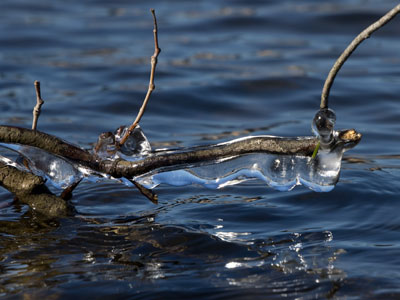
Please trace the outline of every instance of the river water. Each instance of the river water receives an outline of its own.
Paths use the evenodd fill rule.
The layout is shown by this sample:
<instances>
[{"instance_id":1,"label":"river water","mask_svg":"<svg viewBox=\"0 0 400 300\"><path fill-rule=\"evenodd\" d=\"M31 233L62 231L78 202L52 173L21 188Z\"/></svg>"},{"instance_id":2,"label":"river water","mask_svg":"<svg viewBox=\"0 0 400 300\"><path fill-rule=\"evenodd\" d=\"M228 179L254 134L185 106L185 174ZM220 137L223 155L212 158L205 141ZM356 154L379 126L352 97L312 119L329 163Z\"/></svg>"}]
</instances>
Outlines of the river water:
<instances>
[{"instance_id":1,"label":"river water","mask_svg":"<svg viewBox=\"0 0 400 300\"><path fill-rule=\"evenodd\" d=\"M174 187L162 185L156 189L160 203L153 204L134 189L112 181L82 182L71 200L77 211L75 216L49 220L12 201L14 197L5 189L0 190L0 292L3 299L89 299L129 298L137 299L400 299L400 293L400 187L400 21L399 17L360 46L340 72L332 89L330 105L337 113L337 128L354 128L363 133L363 139L355 149L345 153L340 180L335 189L328 193L317 193L301 186L289 192L279 192L256 180L216 190L196 186ZM360 31L398 3L391 0L284 1L202 0L191 3L187 1L103 1L1 0L0 8L0 123L30 128L32 109L35 103L34 79L41 81L44 103L38 129L87 148L91 148L99 134L131 122L136 114L147 89L153 47L151 6L157 11L161 52L156 75L156 86L141 125L154 148L193 146L221 142L248 135L266 134L284 136L311 135L310 123L319 106L319 96L327 73L343 49Z\"/></svg>"}]
</instances>

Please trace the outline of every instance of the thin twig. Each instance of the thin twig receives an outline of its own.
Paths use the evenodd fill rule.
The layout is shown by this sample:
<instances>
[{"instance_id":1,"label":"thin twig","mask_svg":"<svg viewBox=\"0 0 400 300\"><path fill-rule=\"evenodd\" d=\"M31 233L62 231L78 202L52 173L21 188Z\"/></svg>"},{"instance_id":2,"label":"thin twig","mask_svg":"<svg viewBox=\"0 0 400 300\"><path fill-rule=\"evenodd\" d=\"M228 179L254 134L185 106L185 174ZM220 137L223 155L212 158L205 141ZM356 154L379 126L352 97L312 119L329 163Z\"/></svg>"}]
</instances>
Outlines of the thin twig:
<instances>
[{"instance_id":1,"label":"thin twig","mask_svg":"<svg viewBox=\"0 0 400 300\"><path fill-rule=\"evenodd\" d=\"M328 99L330 90L334 80L341 67L350 56L353 52L365 39L369 38L371 34L377 30L382 27L396 16L400 11L400 4L396 6L377 21L362 31L349 45L340 56L335 63L329 73L324 85L321 96L321 101L320 108L323 109L328 108Z\"/></svg>"},{"instance_id":2,"label":"thin twig","mask_svg":"<svg viewBox=\"0 0 400 300\"><path fill-rule=\"evenodd\" d=\"M153 35L154 33L154 44L155 48L154 53L151 57L151 69L149 85L148 90L142 105L139 111L135 120L132 124L128 129L123 137L119 142L119 146L122 146L124 144L131 133L140 121L145 111L148 101L150 98L151 94L155 88L154 81L155 71L157 63L157 58L161 50L158 45L158 33L157 22L155 13L154 9L150 9L153 16L154 24Z\"/></svg>"},{"instance_id":3,"label":"thin twig","mask_svg":"<svg viewBox=\"0 0 400 300\"><path fill-rule=\"evenodd\" d=\"M39 81L35 81L34 83L36 94L37 103L34 108L33 111L33 115L32 130L36 130L37 126L38 119L40 115L41 111L41 106L42 106L44 102L42 98L41 97L40 87L40 83Z\"/></svg>"}]
</instances>

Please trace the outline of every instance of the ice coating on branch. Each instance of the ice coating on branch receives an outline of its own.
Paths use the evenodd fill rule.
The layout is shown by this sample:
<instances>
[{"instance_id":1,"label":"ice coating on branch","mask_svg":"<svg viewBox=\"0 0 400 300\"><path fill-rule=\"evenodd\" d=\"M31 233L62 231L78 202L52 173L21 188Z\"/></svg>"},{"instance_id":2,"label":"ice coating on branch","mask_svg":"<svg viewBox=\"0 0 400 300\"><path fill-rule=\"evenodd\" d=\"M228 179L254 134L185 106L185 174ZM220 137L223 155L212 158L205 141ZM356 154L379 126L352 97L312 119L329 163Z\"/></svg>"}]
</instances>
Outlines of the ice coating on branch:
<instances>
[{"instance_id":1,"label":"ice coating on branch","mask_svg":"<svg viewBox=\"0 0 400 300\"><path fill-rule=\"evenodd\" d=\"M19 154L19 156L15 158L15 161L10 159L8 163L3 158L2 161L7 163L7 164L18 168L25 171L29 171L36 175L46 178L48 182L57 188L64 189L78 181L81 180L84 175L72 163L65 159L42 150L35 147L12 144L1 144L2 147L5 147L13 150Z\"/></svg>"},{"instance_id":2,"label":"ice coating on branch","mask_svg":"<svg viewBox=\"0 0 400 300\"><path fill-rule=\"evenodd\" d=\"M151 146L148 140L140 126L136 124L136 126L128 137L127 141L123 144L119 150L119 155L125 159L127 157L140 156L144 156L151 152ZM128 130L128 127L121 126L115 133L115 137L117 142L119 142Z\"/></svg>"},{"instance_id":3,"label":"ice coating on branch","mask_svg":"<svg viewBox=\"0 0 400 300\"><path fill-rule=\"evenodd\" d=\"M9 149L4 156L0 155L0 161L24 171L30 172L36 175L46 178L48 183L59 189L64 189L84 178L91 180L100 177L111 177L106 175L81 166L61 157L54 155L35 147L1 143L0 148L5 148ZM130 135L126 143L118 150L116 145L125 133L127 129L125 126L121 126L115 133L109 132L102 133L99 137L93 151L99 158L113 160L120 158L127 160L136 160L142 158L152 150L150 144L139 125L134 129Z\"/></svg>"},{"instance_id":4,"label":"ice coating on branch","mask_svg":"<svg viewBox=\"0 0 400 300\"><path fill-rule=\"evenodd\" d=\"M223 187L237 184L247 180L256 179L263 181L269 186L280 191L288 191L292 189L297 185L302 184L315 191L322 192L327 192L333 189L338 180L340 171L343 148L338 147L333 151L321 150L315 158L293 155L277 155L262 153L257 153L240 156L229 160L196 167L168 171L148 174L134 178L134 180L147 188L154 188L161 184L166 184L174 186L198 185L213 189L218 189Z\"/></svg>"},{"instance_id":5,"label":"ice coating on branch","mask_svg":"<svg viewBox=\"0 0 400 300\"><path fill-rule=\"evenodd\" d=\"M216 189L253 179L261 181L278 190L287 191L298 185L302 184L316 191L325 192L333 189L339 178L341 163L343 152L354 147L360 141L361 135L354 130L334 131L335 116L332 110L320 110L314 119L313 126L320 140L321 146L315 157L305 156L298 154L273 154L269 152L256 152L228 157L222 155L220 159L217 155L210 160L198 161L188 165L184 161L176 160L176 165L167 164L167 169L156 164L154 169L150 172L133 178L116 179L122 183L132 180L147 188L154 188L161 184L167 184L175 186L190 185L194 184ZM5 163L46 178L48 183L63 189L77 182L83 178L91 180L102 178L114 179L110 175L96 171L47 152L34 147L11 144L0 144L16 151L12 155L8 154L0 158ZM108 132L101 134L93 150L94 159L118 162L121 159L133 161L144 160L137 164L142 164L147 158L151 161L161 161L168 162L169 155L173 152L181 153L196 152L198 148L179 149L171 151L163 150L152 152L149 142L140 127L134 129L125 145L118 147L118 143L126 131L126 127L121 127L114 133ZM242 138L225 143L210 145L210 149L216 149L221 146L232 145L236 142L241 142L246 139ZM11 159L14 154L18 158ZM260 137L246 137L251 139ZM132 167L137 166L133 162Z\"/></svg>"},{"instance_id":6,"label":"ice coating on branch","mask_svg":"<svg viewBox=\"0 0 400 300\"><path fill-rule=\"evenodd\" d=\"M232 158L228 160L214 162L204 165L168 171L154 172L133 179L148 188L153 188L161 184L180 186L195 184L210 188L220 188L253 179L261 180L271 187L281 191L288 191L302 184L315 191L322 192L327 192L332 190L337 182L340 174L341 162L343 154L346 149L343 143L338 142L338 134L334 129L336 118L335 112L329 108L319 110L313 119L312 128L320 142L320 148L315 157L296 155L277 155L265 153L254 153Z\"/></svg>"},{"instance_id":7,"label":"ice coating on branch","mask_svg":"<svg viewBox=\"0 0 400 300\"><path fill-rule=\"evenodd\" d=\"M151 147L149 142L147 138L142 130L138 124L130 134L128 138L124 144L119 148L116 146L120 141L127 131L129 127L123 126L119 127L114 133L108 132L102 133L99 137L93 151L99 158L104 159L115 159L120 158L131 161L139 159L151 152Z\"/></svg>"},{"instance_id":8,"label":"ice coating on branch","mask_svg":"<svg viewBox=\"0 0 400 300\"><path fill-rule=\"evenodd\" d=\"M100 158L105 159L114 157L116 151L115 138L114 134L110 132L101 133L96 144L93 150L96 155Z\"/></svg>"}]
</instances>

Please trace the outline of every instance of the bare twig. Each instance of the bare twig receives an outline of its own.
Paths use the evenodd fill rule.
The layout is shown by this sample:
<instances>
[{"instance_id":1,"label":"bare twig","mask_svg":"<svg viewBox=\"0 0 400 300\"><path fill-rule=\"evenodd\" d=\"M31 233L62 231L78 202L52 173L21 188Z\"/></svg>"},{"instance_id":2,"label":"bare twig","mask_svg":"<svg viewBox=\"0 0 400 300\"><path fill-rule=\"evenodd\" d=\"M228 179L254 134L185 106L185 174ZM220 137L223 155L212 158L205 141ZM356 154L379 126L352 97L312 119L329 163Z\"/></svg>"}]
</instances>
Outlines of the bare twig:
<instances>
[{"instance_id":1,"label":"bare twig","mask_svg":"<svg viewBox=\"0 0 400 300\"><path fill-rule=\"evenodd\" d=\"M158 33L157 22L154 9L150 9L153 16L154 24L153 35L154 33L154 44L155 48L154 53L151 57L151 69L149 85L148 90L142 105L137 115L135 120L128 129L123 137L119 142L119 146L122 146L124 144L131 133L140 121L145 111L148 101L150 98L151 94L155 88L154 81L155 71L157 63L157 58L161 50L158 45Z\"/></svg>"},{"instance_id":2,"label":"bare twig","mask_svg":"<svg viewBox=\"0 0 400 300\"><path fill-rule=\"evenodd\" d=\"M33 115L32 130L36 130L37 126L38 119L40 115L41 111L41 106L42 106L44 102L42 98L41 99L40 83L39 81L35 81L34 83L36 94L37 103L34 108L33 111Z\"/></svg>"},{"instance_id":3,"label":"bare twig","mask_svg":"<svg viewBox=\"0 0 400 300\"><path fill-rule=\"evenodd\" d=\"M340 56L335 63L329 73L324 85L321 96L321 102L320 107L321 109L328 108L328 99L330 90L334 80L341 67L350 56L353 52L365 39L369 38L371 34L377 30L382 27L396 16L400 11L400 4L399 4L391 10L382 17L377 21L362 31L349 45Z\"/></svg>"}]
</instances>

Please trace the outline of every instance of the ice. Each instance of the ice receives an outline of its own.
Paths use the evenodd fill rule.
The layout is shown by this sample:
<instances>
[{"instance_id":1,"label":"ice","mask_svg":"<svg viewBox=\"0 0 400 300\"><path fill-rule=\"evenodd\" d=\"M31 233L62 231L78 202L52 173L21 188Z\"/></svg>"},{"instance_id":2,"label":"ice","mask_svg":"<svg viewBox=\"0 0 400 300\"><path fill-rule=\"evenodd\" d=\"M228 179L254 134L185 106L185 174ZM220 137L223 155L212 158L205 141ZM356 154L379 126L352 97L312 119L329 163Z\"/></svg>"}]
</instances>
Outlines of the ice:
<instances>
[{"instance_id":1,"label":"ice","mask_svg":"<svg viewBox=\"0 0 400 300\"><path fill-rule=\"evenodd\" d=\"M20 155L15 161L8 159L8 163L3 159L1 160L9 165L18 167L20 169L28 170L34 174L46 178L47 182L51 183L55 188L64 189L82 179L83 175L73 164L65 159L42 150L35 147L17 145L15 144L1 144L1 146L11 149L19 153Z\"/></svg>"},{"instance_id":2,"label":"ice","mask_svg":"<svg viewBox=\"0 0 400 300\"><path fill-rule=\"evenodd\" d=\"M182 165L170 166L166 169L156 169L148 173L129 179L137 182L147 188L154 188L161 184L166 184L174 186L199 185L212 189L217 189L251 180L258 180L275 189L282 191L289 191L298 185L302 184L315 191L326 192L333 189L339 178L342 157L345 150L343 143L338 142L338 133L333 128L335 121L335 116L332 110L320 110L314 119L313 126L321 141L321 147L315 157L295 155L279 155L264 153L256 153L210 161L206 161L193 165ZM0 151L0 161L46 178L47 182L58 188L63 189L85 178L90 180L102 178L115 179L130 186L134 185L127 179L116 179L106 174L100 173L34 147L11 144L0 144L0 145L14 150L13 154L2 155ZM120 158L132 161L143 159L148 155L154 156L163 155L166 151L151 152L150 143L139 126L134 129L127 141L119 150L116 146L126 131L126 127L122 126L115 133L107 132L100 135L98 141L93 150L93 154L97 155L99 159L115 160ZM186 152L191 149L181 149Z\"/></svg>"},{"instance_id":3,"label":"ice","mask_svg":"<svg viewBox=\"0 0 400 300\"><path fill-rule=\"evenodd\" d=\"M133 130L124 144L119 148L116 147L116 144L118 144L127 131L129 127L123 126L119 127L115 132L116 133L106 132L101 134L93 150L98 157L102 159L109 159L114 160L120 158L130 161L138 160L138 159L142 158L151 152L151 146L147 138L142 130L138 124Z\"/></svg>"},{"instance_id":4,"label":"ice","mask_svg":"<svg viewBox=\"0 0 400 300\"><path fill-rule=\"evenodd\" d=\"M101 133L96 144L93 150L94 152L99 158L104 159L113 159L115 155L116 151L115 138L114 134L110 132Z\"/></svg>"},{"instance_id":5,"label":"ice","mask_svg":"<svg viewBox=\"0 0 400 300\"><path fill-rule=\"evenodd\" d=\"M257 153L245 155L221 162L215 162L207 165L160 172L155 172L136 177L133 179L147 188L154 188L161 184L166 184L174 186L197 185L213 189L217 189L240 183L244 181L257 179L262 181L272 188L282 191L288 191L301 184L315 191L322 192L327 192L332 190L337 182L339 177L342 157L344 150L339 146L334 151L324 150L320 150L315 158L295 155L276 155L264 153Z\"/></svg>"},{"instance_id":6,"label":"ice","mask_svg":"<svg viewBox=\"0 0 400 300\"><path fill-rule=\"evenodd\" d=\"M1 143L0 146L0 161L6 164L6 165L14 167L22 171L29 171L22 163L20 159L20 154L16 151L12 149L5 147L3 147Z\"/></svg>"},{"instance_id":7,"label":"ice","mask_svg":"<svg viewBox=\"0 0 400 300\"><path fill-rule=\"evenodd\" d=\"M334 142L334 126L336 122L336 114L332 109L326 108L324 109L320 109L316 114L312 122L312 130L317 137L319 137L321 144L322 148L328 148L333 140Z\"/></svg>"},{"instance_id":8,"label":"ice","mask_svg":"<svg viewBox=\"0 0 400 300\"><path fill-rule=\"evenodd\" d=\"M143 156L151 152L151 146L147 138L139 125L137 125L133 130L124 144L119 150L121 154L127 156L132 156L137 155ZM128 129L128 127L121 126L116 132L115 135L116 140L119 142L122 137L124 136Z\"/></svg>"}]
</instances>

